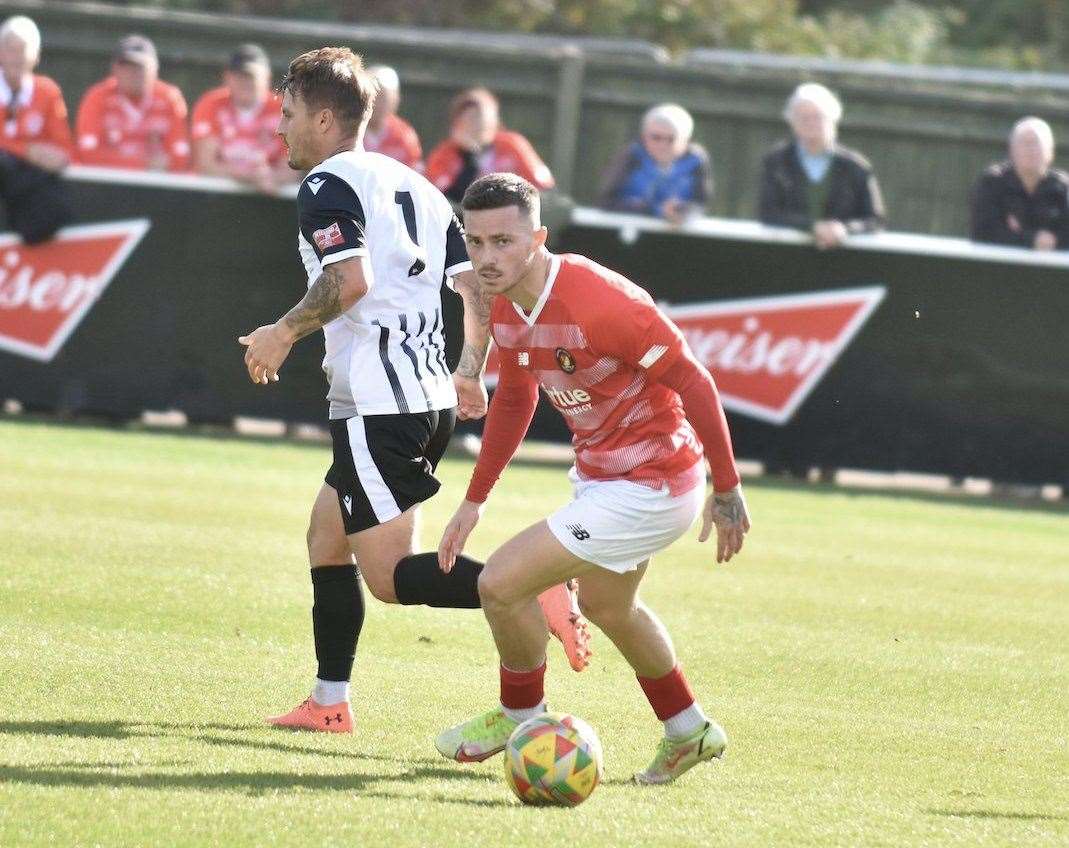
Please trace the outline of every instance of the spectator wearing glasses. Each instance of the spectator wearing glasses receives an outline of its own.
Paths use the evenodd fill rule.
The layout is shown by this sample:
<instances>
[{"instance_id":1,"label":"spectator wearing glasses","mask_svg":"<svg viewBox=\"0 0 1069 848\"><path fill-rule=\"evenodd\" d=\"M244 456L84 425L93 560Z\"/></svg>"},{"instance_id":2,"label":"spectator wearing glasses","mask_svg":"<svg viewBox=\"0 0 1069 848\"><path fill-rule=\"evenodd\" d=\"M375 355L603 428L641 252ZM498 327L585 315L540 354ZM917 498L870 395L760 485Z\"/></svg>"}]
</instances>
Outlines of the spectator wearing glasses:
<instances>
[{"instance_id":1,"label":"spectator wearing glasses","mask_svg":"<svg viewBox=\"0 0 1069 848\"><path fill-rule=\"evenodd\" d=\"M527 180L541 190L553 188L556 183L549 169L530 143L522 134L506 129L501 124L497 97L486 88L472 88L462 92L454 98L449 108L450 136L433 150L427 159L427 178L455 204L459 204L468 186L478 177L497 172L513 173Z\"/></svg>"},{"instance_id":2,"label":"spectator wearing glasses","mask_svg":"<svg viewBox=\"0 0 1069 848\"><path fill-rule=\"evenodd\" d=\"M223 72L223 85L208 91L197 101L192 114L192 143L194 168L198 173L231 178L251 185L265 193L273 193L282 185L295 182L300 174L289 168L285 146L277 132L280 117L281 98L271 90L271 71L269 59L262 48L254 44L243 44L232 53Z\"/></svg>"},{"instance_id":3,"label":"spectator wearing glasses","mask_svg":"<svg viewBox=\"0 0 1069 848\"><path fill-rule=\"evenodd\" d=\"M178 87L158 79L158 58L154 44L144 36L128 35L118 43L111 67L111 75L91 87L86 93L79 107L76 125L78 157L83 164L117 168L162 171L185 171L189 169L190 149L186 125L187 105Z\"/></svg>"},{"instance_id":4,"label":"spectator wearing glasses","mask_svg":"<svg viewBox=\"0 0 1069 848\"><path fill-rule=\"evenodd\" d=\"M60 88L51 78L32 73L40 58L41 35L34 21L24 16L13 16L0 25L0 103L3 109L0 130L0 192L9 227L19 233L26 243L36 243L47 239L72 218L66 188L56 175L70 163L72 142L66 107Z\"/></svg>"},{"instance_id":5,"label":"spectator wearing glasses","mask_svg":"<svg viewBox=\"0 0 1069 848\"><path fill-rule=\"evenodd\" d=\"M413 169L422 172L424 167L421 143L416 130L397 114L400 103L400 82L396 69L383 65L369 67L369 71L377 80L380 87L364 136L364 147L367 151L381 153L399 161Z\"/></svg>"},{"instance_id":6,"label":"spectator wearing glasses","mask_svg":"<svg viewBox=\"0 0 1069 848\"><path fill-rule=\"evenodd\" d=\"M640 137L617 154L603 176L599 205L607 209L660 217L674 224L681 224L686 218L703 213L712 196L713 182L709 156L703 147L691 140L694 124L692 116L679 105L669 103L652 107L642 119Z\"/></svg>"},{"instance_id":7,"label":"spectator wearing glasses","mask_svg":"<svg viewBox=\"0 0 1069 848\"><path fill-rule=\"evenodd\" d=\"M1026 117L1016 123L1009 138L1009 160L991 165L980 178L973 192L971 237L975 241L1047 251L1069 249L1069 174L1053 167L1055 147L1053 133L1048 123L1037 117Z\"/></svg>"},{"instance_id":8,"label":"spectator wearing glasses","mask_svg":"<svg viewBox=\"0 0 1069 848\"><path fill-rule=\"evenodd\" d=\"M842 106L834 94L823 85L808 82L797 87L787 102L784 114L794 136L768 153L763 161L760 191L759 218L763 223L811 231L817 248L826 249L841 245L850 234L878 231L884 227L885 213L881 193L871 165L861 154L837 143L838 125L842 116Z\"/></svg>"}]
</instances>

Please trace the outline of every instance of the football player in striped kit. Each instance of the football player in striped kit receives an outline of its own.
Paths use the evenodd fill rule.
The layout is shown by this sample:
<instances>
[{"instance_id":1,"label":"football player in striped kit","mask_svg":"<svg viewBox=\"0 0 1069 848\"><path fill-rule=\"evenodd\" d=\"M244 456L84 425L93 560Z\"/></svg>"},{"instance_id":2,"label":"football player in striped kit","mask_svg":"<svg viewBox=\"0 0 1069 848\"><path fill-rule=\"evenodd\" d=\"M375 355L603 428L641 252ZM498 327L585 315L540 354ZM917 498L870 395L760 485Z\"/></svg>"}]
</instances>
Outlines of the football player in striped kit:
<instances>
[{"instance_id":1,"label":"football player in striped kit","mask_svg":"<svg viewBox=\"0 0 1069 848\"><path fill-rule=\"evenodd\" d=\"M482 292L471 269L461 228L444 196L417 172L382 154L365 152L360 143L378 90L376 80L348 48L326 47L293 59L282 86L280 129L292 168L309 171L298 192L299 249L308 277L308 294L279 320L241 337L250 380L263 386L279 379L279 370L296 340L323 329L333 461L313 507L307 538L314 598L312 623L319 671L311 695L292 711L269 720L279 726L351 733L349 682L364 611L360 578L382 602L460 608L479 608L477 581L483 563L464 557L450 574L439 570L436 553L417 554L419 504L433 496L441 486L433 473L448 443L456 417L477 418L486 413L486 393L482 381L488 343L489 294ZM586 665L587 633L571 592L562 582L543 596L546 620L560 636L574 667ZM450 278L465 301L464 344L457 370L451 374L446 362L441 287Z\"/></svg>"},{"instance_id":2,"label":"football player in striped kit","mask_svg":"<svg viewBox=\"0 0 1069 848\"><path fill-rule=\"evenodd\" d=\"M661 621L637 596L651 557L683 535L700 514L703 518L700 542L716 529L718 563L738 554L750 525L724 412L712 376L692 355L679 329L661 312L642 288L583 256L551 254L546 248L537 189L515 174L492 174L473 182L463 199L467 247L484 292L496 295L490 316L492 334L500 353L500 375L486 423L482 446L466 497L443 534L438 554L444 571L455 567L493 486L521 443L535 410L540 387L574 433L573 501L514 537L489 557L479 581L479 592L500 656L500 705L441 734L435 744L441 754L461 762L483 760L503 750L514 728L545 710L546 625L536 600L539 593L563 580L577 579L580 609L607 634L632 667L666 733L649 767L634 778L644 784L670 783L696 764L722 755L728 741L722 727L707 718L679 666L671 640ZM712 471L713 493L705 497L705 459Z\"/></svg>"}]
</instances>

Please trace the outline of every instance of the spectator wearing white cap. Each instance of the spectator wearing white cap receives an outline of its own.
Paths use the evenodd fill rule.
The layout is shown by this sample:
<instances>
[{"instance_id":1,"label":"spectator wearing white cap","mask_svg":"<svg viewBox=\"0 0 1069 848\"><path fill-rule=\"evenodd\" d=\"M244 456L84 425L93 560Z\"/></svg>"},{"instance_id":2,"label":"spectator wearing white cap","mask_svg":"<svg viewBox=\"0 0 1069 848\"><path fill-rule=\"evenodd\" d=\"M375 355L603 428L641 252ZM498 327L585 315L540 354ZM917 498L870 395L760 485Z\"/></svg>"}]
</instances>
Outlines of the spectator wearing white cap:
<instances>
[{"instance_id":1,"label":"spectator wearing white cap","mask_svg":"<svg viewBox=\"0 0 1069 848\"><path fill-rule=\"evenodd\" d=\"M416 130L397 114L400 103L400 80L395 68L383 65L369 67L370 72L378 80L380 88L364 137L364 147L366 151L383 153L420 172L424 170L422 147Z\"/></svg>"},{"instance_id":2,"label":"spectator wearing white cap","mask_svg":"<svg viewBox=\"0 0 1069 848\"><path fill-rule=\"evenodd\" d=\"M652 107L643 118L639 137L616 155L603 175L599 204L604 208L660 217L676 225L703 211L711 199L713 190L712 171L708 154L702 146L692 141L694 122L689 112L677 104L667 103Z\"/></svg>"},{"instance_id":3,"label":"spectator wearing white cap","mask_svg":"<svg viewBox=\"0 0 1069 848\"><path fill-rule=\"evenodd\" d=\"M1044 250L1069 250L1069 174L1053 167L1055 145L1053 133L1048 123L1037 117L1031 116L1019 120L1012 129L1009 140L1009 160L991 165L980 177L973 192L971 234L974 241Z\"/></svg>"},{"instance_id":4,"label":"spectator wearing white cap","mask_svg":"<svg viewBox=\"0 0 1069 848\"><path fill-rule=\"evenodd\" d=\"M758 218L764 223L811 231L817 248L831 248L842 244L850 234L877 231L884 226L885 214L881 192L871 165L860 153L838 144L837 135L843 109L837 97L825 86L815 83L806 83L797 87L787 101L784 116L794 136L773 149L763 160Z\"/></svg>"}]
</instances>

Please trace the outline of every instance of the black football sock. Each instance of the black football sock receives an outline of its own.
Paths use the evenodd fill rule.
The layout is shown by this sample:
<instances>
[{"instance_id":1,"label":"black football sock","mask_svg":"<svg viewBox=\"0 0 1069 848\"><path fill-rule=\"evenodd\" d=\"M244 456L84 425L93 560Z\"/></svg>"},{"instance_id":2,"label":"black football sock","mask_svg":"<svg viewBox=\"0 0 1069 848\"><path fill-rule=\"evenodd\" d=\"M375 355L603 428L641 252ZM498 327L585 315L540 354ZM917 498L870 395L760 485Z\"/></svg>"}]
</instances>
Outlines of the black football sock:
<instances>
[{"instance_id":1,"label":"black football sock","mask_svg":"<svg viewBox=\"0 0 1069 848\"><path fill-rule=\"evenodd\" d=\"M403 605L423 604L432 607L474 609L481 608L477 585L484 564L463 555L458 556L450 573L441 572L436 551L407 556L399 561L394 572L395 593L399 603Z\"/></svg>"},{"instance_id":2,"label":"black football sock","mask_svg":"<svg viewBox=\"0 0 1069 848\"><path fill-rule=\"evenodd\" d=\"M361 581L356 565L314 566L311 570L314 599L312 614L315 648L318 665L317 678L326 681L350 681L357 641L363 624L365 611Z\"/></svg>"}]
</instances>

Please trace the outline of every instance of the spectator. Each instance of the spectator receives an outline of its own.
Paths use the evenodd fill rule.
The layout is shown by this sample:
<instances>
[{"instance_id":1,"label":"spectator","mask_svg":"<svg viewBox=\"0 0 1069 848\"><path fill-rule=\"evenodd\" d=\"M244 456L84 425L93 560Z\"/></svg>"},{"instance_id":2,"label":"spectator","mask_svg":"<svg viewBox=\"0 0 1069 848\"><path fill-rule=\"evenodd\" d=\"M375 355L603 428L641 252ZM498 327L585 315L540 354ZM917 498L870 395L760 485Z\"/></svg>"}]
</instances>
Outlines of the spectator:
<instances>
[{"instance_id":1,"label":"spectator","mask_svg":"<svg viewBox=\"0 0 1069 848\"><path fill-rule=\"evenodd\" d=\"M378 80L380 87L364 136L364 150L387 155L420 172L424 170L422 147L416 130L397 114L400 101L400 84L397 72L391 67L380 65L369 68L370 73Z\"/></svg>"},{"instance_id":2,"label":"spectator","mask_svg":"<svg viewBox=\"0 0 1069 848\"><path fill-rule=\"evenodd\" d=\"M764 223L811 231L817 247L824 249L840 245L849 234L876 231L883 227L885 218L883 202L876 178L868 161L859 153L837 144L837 127L842 114L841 103L823 84L807 83L799 86L788 100L784 114L795 137L774 148L763 160L760 193L759 219Z\"/></svg>"},{"instance_id":3,"label":"spectator","mask_svg":"<svg viewBox=\"0 0 1069 848\"><path fill-rule=\"evenodd\" d=\"M971 235L974 241L1046 250L1069 250L1069 175L1052 167L1055 146L1051 127L1038 117L1026 117L1015 124L1009 139L1009 160L991 165L979 179L973 194Z\"/></svg>"},{"instance_id":4,"label":"spectator","mask_svg":"<svg viewBox=\"0 0 1069 848\"><path fill-rule=\"evenodd\" d=\"M182 171L188 170L190 151L186 127L187 107L179 88L158 79L158 57L153 43L142 35L128 35L120 41L111 67L112 75L91 87L83 98L78 111L76 131L79 160L84 164L127 169Z\"/></svg>"},{"instance_id":5,"label":"spectator","mask_svg":"<svg viewBox=\"0 0 1069 848\"><path fill-rule=\"evenodd\" d=\"M192 144L194 169L201 174L227 177L250 184L266 193L273 193L281 186L295 181L300 175L289 168L286 147L277 133L282 99L271 90L271 71L269 59L261 47L252 43L239 46L230 57L223 73L223 85L208 91L197 102L192 113Z\"/></svg>"},{"instance_id":6,"label":"spectator","mask_svg":"<svg viewBox=\"0 0 1069 848\"><path fill-rule=\"evenodd\" d=\"M495 172L509 172L523 177L540 189L552 188L555 184L551 172L525 137L500 126L498 99L486 88L473 88L462 92L454 98L449 108L450 136L433 150L427 160L427 176L453 203L459 203L467 187L478 177Z\"/></svg>"},{"instance_id":7,"label":"spectator","mask_svg":"<svg viewBox=\"0 0 1069 848\"><path fill-rule=\"evenodd\" d=\"M694 123L690 114L677 104L662 104L649 110L643 118L640 138L632 142L615 157L604 176L600 204L604 208L661 217L674 224L682 223L686 218L703 212L712 194L712 174L708 155L703 147L691 141Z\"/></svg>"},{"instance_id":8,"label":"spectator","mask_svg":"<svg viewBox=\"0 0 1069 848\"><path fill-rule=\"evenodd\" d=\"M32 73L40 58L41 35L34 21L24 16L13 16L0 25L0 102L3 107L3 127L0 133L0 192L10 226L30 245L47 239L72 218L66 188L57 175L69 164L72 142L65 103L59 86L50 78Z\"/></svg>"}]
</instances>

